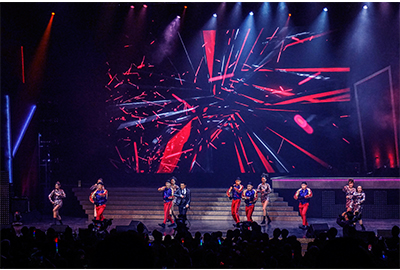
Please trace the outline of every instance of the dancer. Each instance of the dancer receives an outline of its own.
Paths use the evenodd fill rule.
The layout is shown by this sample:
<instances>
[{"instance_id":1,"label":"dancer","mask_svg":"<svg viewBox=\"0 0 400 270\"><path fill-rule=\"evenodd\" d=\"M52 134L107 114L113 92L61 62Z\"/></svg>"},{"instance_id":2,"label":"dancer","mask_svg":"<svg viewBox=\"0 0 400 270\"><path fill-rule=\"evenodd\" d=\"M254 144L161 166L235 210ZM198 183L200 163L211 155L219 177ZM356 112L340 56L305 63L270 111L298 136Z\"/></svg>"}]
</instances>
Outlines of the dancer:
<instances>
[{"instance_id":1,"label":"dancer","mask_svg":"<svg viewBox=\"0 0 400 270\"><path fill-rule=\"evenodd\" d=\"M307 187L307 183L306 182L302 182L301 184L301 188L297 190L293 198L299 201L299 212L302 218L303 223L299 228L303 229L307 229L309 224L308 223L306 217L306 215L309 205L310 198L313 196L311 189Z\"/></svg>"},{"instance_id":2,"label":"dancer","mask_svg":"<svg viewBox=\"0 0 400 270\"><path fill-rule=\"evenodd\" d=\"M186 215L187 209L191 208L190 207L191 197L191 192L189 188L188 190L186 183L182 182L180 184L180 188L178 189L176 193L174 193L174 197L176 198L176 205L178 205L179 209L179 217L185 220L187 219Z\"/></svg>"},{"instance_id":3,"label":"dancer","mask_svg":"<svg viewBox=\"0 0 400 270\"><path fill-rule=\"evenodd\" d=\"M247 221L252 222L253 222L252 215L254 211L255 204L257 200L257 191L253 189L253 186L251 182L250 181L247 185L247 189L243 192L242 197L245 201L245 209L247 220Z\"/></svg>"},{"instance_id":4,"label":"dancer","mask_svg":"<svg viewBox=\"0 0 400 270\"><path fill-rule=\"evenodd\" d=\"M343 192L345 192L346 196L346 205L345 205L347 213L348 212L352 212L352 207L351 209L352 203L352 197L354 193L356 190L354 187L354 180L352 179L348 179L348 184L343 187Z\"/></svg>"},{"instance_id":5,"label":"dancer","mask_svg":"<svg viewBox=\"0 0 400 270\"><path fill-rule=\"evenodd\" d=\"M108 191L104 188L104 184L103 182L99 182L98 181L96 190L91 194L91 200L95 205L95 210L97 214L94 220L98 220L103 221L104 219L103 213L106 207L106 203L108 199Z\"/></svg>"},{"instance_id":6,"label":"dancer","mask_svg":"<svg viewBox=\"0 0 400 270\"><path fill-rule=\"evenodd\" d=\"M240 222L239 211L240 204L243 190L243 185L240 185L241 181L239 177L237 177L235 181L235 184L230 187L227 192L227 196L232 200L231 210L232 216L236 224L233 225L238 228Z\"/></svg>"},{"instance_id":7,"label":"dancer","mask_svg":"<svg viewBox=\"0 0 400 270\"><path fill-rule=\"evenodd\" d=\"M90 190L93 191L89 197L89 200L93 203L94 203L93 199L90 198L92 198L92 194L94 191L95 193L97 189L97 185L99 182L103 182L103 179L101 178L99 178L95 184L90 187ZM96 205L94 205L94 218L95 220L97 215L96 210Z\"/></svg>"},{"instance_id":8,"label":"dancer","mask_svg":"<svg viewBox=\"0 0 400 270\"><path fill-rule=\"evenodd\" d=\"M166 181L165 186L158 188L159 193L160 192L163 191L164 211L164 222L158 225L164 228L165 228L166 222L167 220L171 221L172 224L168 225L168 227L176 227L176 225L173 220L170 213L170 210L172 206L174 195L173 191L171 187L171 183L168 181Z\"/></svg>"},{"instance_id":9,"label":"dancer","mask_svg":"<svg viewBox=\"0 0 400 270\"><path fill-rule=\"evenodd\" d=\"M170 181L172 190L173 190L174 195L175 194L179 188L179 187L176 183L177 178L174 176L172 176L169 181ZM173 210L175 203L176 205L176 199L178 198L174 197L172 206L171 207L170 211L170 215L175 217L173 213L174 213Z\"/></svg>"},{"instance_id":10,"label":"dancer","mask_svg":"<svg viewBox=\"0 0 400 270\"><path fill-rule=\"evenodd\" d=\"M265 220L267 216L268 222L269 225L271 222L271 220L267 212L267 206L269 202L269 195L271 192L271 188L269 184L268 185L267 180L269 180L269 175L264 173L261 177L261 182L263 182L259 184L257 188L257 192L260 193L261 201L263 209L263 219L261 223L261 224L265 224L266 222Z\"/></svg>"},{"instance_id":11,"label":"dancer","mask_svg":"<svg viewBox=\"0 0 400 270\"><path fill-rule=\"evenodd\" d=\"M63 224L60 216L59 211L63 204L63 199L67 197L66 196L65 192L61 189L61 185L59 181L57 181L55 185L55 189L53 189L51 193L48 196L48 197L50 201L53 205L53 214L54 224L57 224L57 219L61 225ZM54 196L54 200L53 198Z\"/></svg>"},{"instance_id":12,"label":"dancer","mask_svg":"<svg viewBox=\"0 0 400 270\"><path fill-rule=\"evenodd\" d=\"M362 189L362 186L358 186L356 192L353 193L352 200L352 206L353 212L355 216L358 220L361 227L364 232L365 230L365 228L362 221L362 216L363 204L365 200L365 194Z\"/></svg>"}]
</instances>

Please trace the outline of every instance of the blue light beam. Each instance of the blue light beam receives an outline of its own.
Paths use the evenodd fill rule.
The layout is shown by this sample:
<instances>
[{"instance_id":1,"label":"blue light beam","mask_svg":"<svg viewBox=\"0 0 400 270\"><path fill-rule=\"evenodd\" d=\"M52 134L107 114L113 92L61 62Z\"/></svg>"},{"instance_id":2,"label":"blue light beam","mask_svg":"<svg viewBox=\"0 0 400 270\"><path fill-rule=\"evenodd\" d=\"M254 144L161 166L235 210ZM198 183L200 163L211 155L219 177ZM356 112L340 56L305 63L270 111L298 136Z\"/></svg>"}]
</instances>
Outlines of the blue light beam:
<instances>
[{"instance_id":1,"label":"blue light beam","mask_svg":"<svg viewBox=\"0 0 400 270\"><path fill-rule=\"evenodd\" d=\"M36 109L36 105L33 105L31 108L30 112L27 119L26 119L25 123L23 127L16 143L13 150L13 155L11 156L15 157L15 155L22 140L26 131L33 116Z\"/></svg>"},{"instance_id":2,"label":"blue light beam","mask_svg":"<svg viewBox=\"0 0 400 270\"><path fill-rule=\"evenodd\" d=\"M9 183L13 183L12 170L12 164L11 145L11 132L10 115L9 96L7 95L5 96L6 100L6 109L7 127L7 151L8 165L9 179Z\"/></svg>"}]
</instances>

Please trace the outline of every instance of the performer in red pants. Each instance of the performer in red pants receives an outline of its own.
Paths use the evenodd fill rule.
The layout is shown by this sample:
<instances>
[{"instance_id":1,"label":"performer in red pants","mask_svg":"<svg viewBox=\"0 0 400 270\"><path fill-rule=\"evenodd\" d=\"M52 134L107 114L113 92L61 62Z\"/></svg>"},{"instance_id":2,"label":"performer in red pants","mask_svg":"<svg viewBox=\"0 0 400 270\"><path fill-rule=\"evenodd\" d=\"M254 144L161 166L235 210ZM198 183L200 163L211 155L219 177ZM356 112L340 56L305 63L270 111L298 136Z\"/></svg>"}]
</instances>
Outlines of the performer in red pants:
<instances>
[{"instance_id":1,"label":"performer in red pants","mask_svg":"<svg viewBox=\"0 0 400 270\"><path fill-rule=\"evenodd\" d=\"M254 211L255 204L257 200L257 191L253 189L253 186L251 182L250 181L247 185L247 189L243 192L243 199L245 199L245 203L246 205L245 209L247 220L247 221L252 222L253 222L252 217L252 215Z\"/></svg>"},{"instance_id":2,"label":"performer in red pants","mask_svg":"<svg viewBox=\"0 0 400 270\"><path fill-rule=\"evenodd\" d=\"M91 197L96 207L96 220L98 220L103 221L104 219L103 213L106 207L106 203L108 199L108 192L104 187L104 186L103 182L99 182L98 181L96 190L92 193Z\"/></svg>"},{"instance_id":3,"label":"performer in red pants","mask_svg":"<svg viewBox=\"0 0 400 270\"><path fill-rule=\"evenodd\" d=\"M227 196L231 199L232 199L231 211L233 219L237 223L233 226L237 227L240 222L239 211L240 204L242 196L243 189L243 185L240 185L241 181L239 177L237 177L235 181L235 184L230 187L227 192Z\"/></svg>"},{"instance_id":4,"label":"performer in red pants","mask_svg":"<svg viewBox=\"0 0 400 270\"><path fill-rule=\"evenodd\" d=\"M309 205L310 198L313 196L311 189L307 187L307 183L306 182L302 182L301 184L301 188L297 190L293 198L299 201L299 212L302 218L303 223L299 228L303 229L307 229L309 224L308 223L306 217L306 215Z\"/></svg>"},{"instance_id":5,"label":"performer in red pants","mask_svg":"<svg viewBox=\"0 0 400 270\"><path fill-rule=\"evenodd\" d=\"M159 193L160 192L163 191L164 209L164 222L158 225L164 228L165 228L165 225L168 219L173 224L168 225L168 227L176 227L176 225L174 222L174 221L171 216L170 211L173 203L174 195L173 189L171 188L171 184L168 180L165 184L165 186L158 188Z\"/></svg>"}]
</instances>

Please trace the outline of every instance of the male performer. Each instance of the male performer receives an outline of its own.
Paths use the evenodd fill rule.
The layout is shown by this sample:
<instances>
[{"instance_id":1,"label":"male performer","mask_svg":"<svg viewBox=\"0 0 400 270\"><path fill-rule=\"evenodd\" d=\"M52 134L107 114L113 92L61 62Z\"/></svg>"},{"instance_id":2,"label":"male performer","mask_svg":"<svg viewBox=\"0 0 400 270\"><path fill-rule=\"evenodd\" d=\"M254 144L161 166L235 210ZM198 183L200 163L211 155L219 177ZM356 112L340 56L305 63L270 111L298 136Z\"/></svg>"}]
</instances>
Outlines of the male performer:
<instances>
[{"instance_id":1,"label":"male performer","mask_svg":"<svg viewBox=\"0 0 400 270\"><path fill-rule=\"evenodd\" d=\"M301 227L300 225L299 228L303 229L307 229L309 224L308 223L306 217L306 215L309 205L310 198L313 196L311 189L307 187L307 183L306 182L302 182L301 184L301 188L297 190L293 198L299 201L299 212L302 218L303 223Z\"/></svg>"},{"instance_id":2,"label":"male performer","mask_svg":"<svg viewBox=\"0 0 400 270\"><path fill-rule=\"evenodd\" d=\"M233 226L237 227L240 222L239 211L240 204L243 190L243 185L240 185L241 181L239 177L237 177L235 181L235 184L230 187L227 191L227 196L231 199L232 199L231 211L233 219L237 223Z\"/></svg>"},{"instance_id":3,"label":"male performer","mask_svg":"<svg viewBox=\"0 0 400 270\"><path fill-rule=\"evenodd\" d=\"M55 189L48 195L48 197L50 201L53 205L53 214L54 224L56 224L58 220L61 225L63 224L61 220L61 215L60 217L59 211L63 204L63 199L66 198L66 195L62 188L61 190L61 185L59 181L57 181L55 185Z\"/></svg>"},{"instance_id":4,"label":"male performer","mask_svg":"<svg viewBox=\"0 0 400 270\"><path fill-rule=\"evenodd\" d=\"M357 192L353 193L352 200L352 207L354 215L356 216L363 231L365 231L365 228L362 221L362 212L363 208L362 204L364 203L365 199L365 194L362 189L362 186L358 186L356 191Z\"/></svg>"},{"instance_id":5,"label":"male performer","mask_svg":"<svg viewBox=\"0 0 400 270\"><path fill-rule=\"evenodd\" d=\"M269 200L269 195L271 192L271 188L267 181L269 179L269 175L264 173L261 177L261 183L258 185L257 190L258 193L261 193L261 201L263 208L263 219L261 223L261 224L265 224L266 223L265 220L267 216L268 222L269 225L271 222L271 220L267 212L267 207Z\"/></svg>"},{"instance_id":6,"label":"male performer","mask_svg":"<svg viewBox=\"0 0 400 270\"><path fill-rule=\"evenodd\" d=\"M93 192L91 196L94 203L96 207L96 211L97 215L95 219L98 220L103 221L104 219L103 213L106 207L106 203L108 199L108 191L104 188L104 184L103 182L99 182L98 181L96 190Z\"/></svg>"},{"instance_id":7,"label":"male performer","mask_svg":"<svg viewBox=\"0 0 400 270\"><path fill-rule=\"evenodd\" d=\"M176 227L176 225L170 214L170 210L172 206L174 196L173 191L171 187L171 183L168 181L166 181L165 186L158 188L159 193L160 192L163 191L164 211L164 222L158 225L164 228L165 228L165 225L168 219L173 224L168 225L168 227Z\"/></svg>"},{"instance_id":8,"label":"male performer","mask_svg":"<svg viewBox=\"0 0 400 270\"><path fill-rule=\"evenodd\" d=\"M356 190L354 187L354 180L352 179L348 179L348 185L344 186L342 190L346 195L346 210L347 212L352 211L352 207L351 209L352 203L352 197Z\"/></svg>"},{"instance_id":9,"label":"male performer","mask_svg":"<svg viewBox=\"0 0 400 270\"><path fill-rule=\"evenodd\" d=\"M245 209L247 220L248 221L253 223L252 216L254 210L255 204L257 200L257 191L253 189L253 186L251 182L250 181L247 185L247 189L244 191L242 195L243 199L245 199Z\"/></svg>"},{"instance_id":10,"label":"male performer","mask_svg":"<svg viewBox=\"0 0 400 270\"><path fill-rule=\"evenodd\" d=\"M103 180L102 178L99 178L96 183L91 186L90 189L92 191L93 191L90 196L89 199L93 204L94 202L92 198L91 200L92 196L92 193L95 192L96 192L97 188L97 184L104 181ZM94 218L95 220L97 216L96 209L96 205L94 205Z\"/></svg>"},{"instance_id":11,"label":"male performer","mask_svg":"<svg viewBox=\"0 0 400 270\"><path fill-rule=\"evenodd\" d=\"M191 193L190 189L188 189L186 184L185 182L181 182L180 184L180 188L178 189L176 193L174 193L174 197L176 197L176 205L178 205L179 209L179 217L185 220L187 219L186 214L187 210L190 206L191 198Z\"/></svg>"}]
</instances>

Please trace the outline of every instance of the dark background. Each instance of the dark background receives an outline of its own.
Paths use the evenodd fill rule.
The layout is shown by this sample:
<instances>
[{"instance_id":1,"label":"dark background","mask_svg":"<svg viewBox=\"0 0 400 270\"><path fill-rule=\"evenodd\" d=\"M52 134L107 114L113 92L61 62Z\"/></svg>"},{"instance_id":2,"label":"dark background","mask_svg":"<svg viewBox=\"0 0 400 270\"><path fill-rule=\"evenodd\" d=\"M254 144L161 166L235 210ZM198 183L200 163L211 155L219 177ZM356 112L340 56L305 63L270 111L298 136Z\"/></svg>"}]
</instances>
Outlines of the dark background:
<instances>
[{"instance_id":1,"label":"dark background","mask_svg":"<svg viewBox=\"0 0 400 270\"><path fill-rule=\"evenodd\" d=\"M83 185L89 185L102 176L109 186L131 185L136 186L156 186L170 175L134 174L114 169L108 159L114 155L113 143L108 136L111 131L106 101L109 96L104 86L108 81L107 72L110 66L117 72L125 71L131 62L140 63L144 53L148 53L146 45L151 39L159 37L167 25L178 15L182 14L183 6L187 5L185 19L180 32L187 45L196 43L197 34L219 7L221 3L147 3L146 20L141 28L127 37L124 26L131 3L1 3L1 90L4 109L4 95L9 95L11 100L11 121L12 141L15 142L31 105L36 104L37 109L13 162L13 191L16 196L28 196L39 205L56 181L61 181L66 189L76 185L80 179ZM359 175L382 176L398 176L398 168L383 168L379 172L352 168L363 163L354 98L353 83L387 66L391 65L398 116L399 68L399 3L369 3L369 23L363 28L355 22L362 9L363 3L287 3L287 11L292 14L290 22L296 33L309 29L324 7L328 7L330 35L323 42L328 43L327 51L319 52L315 47L299 46L282 57L282 67L310 67L327 66L350 67L352 71L340 78L335 84L351 88L351 101L338 104L312 105L305 110L315 113L320 122L332 122L331 115L347 114L351 117L341 120L339 130L332 126L320 126L311 139L308 135L289 126L277 125L276 128L298 144L335 167L335 171L325 169L294 148L282 148L281 156L291 167L290 175L315 176ZM189 174L182 172L178 174L178 179L185 179L192 186L227 186L238 173L233 152L227 149L214 154L214 160L217 167L213 174ZM32 62L37 47L49 20L51 12L55 12L42 82L38 88L30 87L30 77L24 85L21 81L21 60L20 49L23 45L26 71ZM239 26L250 10L255 12L256 27L268 27L273 30L278 22L278 3L271 3L271 15L266 22L257 15L262 3L242 3L242 13L235 22L227 16L236 3L226 3L226 20L218 23L218 29L231 29ZM49 141L47 152L51 154L47 182L39 164L38 132ZM128 59L121 48L128 42L135 44ZM279 147L280 139L270 137L268 142L275 150ZM4 143L5 135L2 131L2 160L4 161ZM250 174L242 177L251 180L260 176ZM143 3L133 3L137 13ZM253 127L262 131L264 127L255 122ZM349 140L350 144L343 143L342 136ZM164 73L171 72L165 67ZM188 65L182 61L181 65Z\"/></svg>"}]
</instances>

